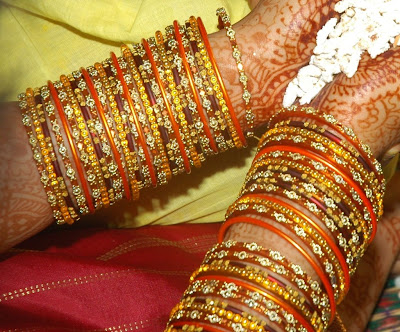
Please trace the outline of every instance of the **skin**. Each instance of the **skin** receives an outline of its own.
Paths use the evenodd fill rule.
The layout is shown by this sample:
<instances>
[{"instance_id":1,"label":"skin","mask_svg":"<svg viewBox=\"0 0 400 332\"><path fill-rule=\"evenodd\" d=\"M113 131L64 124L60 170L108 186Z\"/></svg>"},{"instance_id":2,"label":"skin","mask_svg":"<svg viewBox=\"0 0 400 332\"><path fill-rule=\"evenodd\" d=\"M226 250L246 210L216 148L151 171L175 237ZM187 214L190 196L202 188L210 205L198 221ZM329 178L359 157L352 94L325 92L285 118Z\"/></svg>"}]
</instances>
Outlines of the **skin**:
<instances>
[{"instance_id":1,"label":"skin","mask_svg":"<svg viewBox=\"0 0 400 332\"><path fill-rule=\"evenodd\" d=\"M329 18L334 16L333 6L336 1L324 0L305 1L297 0L267 0L259 2L253 1L254 10L235 26L236 36L241 50L244 67L249 80L249 89L252 94L252 107L256 116L255 124L260 127L279 109L287 84L308 61L313 49L316 33ZM398 47L373 60L367 56L363 57L360 68L354 77L350 79L341 74L317 96L311 105L334 115L341 122L353 128L357 135L371 147L376 156L380 156L400 143L400 70L400 52ZM38 175L16 103L3 104L0 114L0 153L3 157L1 161L0 178L0 250L5 250L38 232L53 222L52 213ZM359 331L364 328L399 246L399 240L395 233L399 228L399 207L394 204L391 213L387 214L379 229L376 239L354 279L353 295L341 305L339 311L350 331ZM223 30L208 37L232 102L243 128L245 129L244 110L236 65L232 58L229 42ZM227 236L236 239L257 242L266 247L276 248L296 258L296 253L286 247L268 232L247 224L240 224L232 226ZM368 287L368 294L361 293ZM370 277L371 270L375 274Z\"/></svg>"}]
</instances>

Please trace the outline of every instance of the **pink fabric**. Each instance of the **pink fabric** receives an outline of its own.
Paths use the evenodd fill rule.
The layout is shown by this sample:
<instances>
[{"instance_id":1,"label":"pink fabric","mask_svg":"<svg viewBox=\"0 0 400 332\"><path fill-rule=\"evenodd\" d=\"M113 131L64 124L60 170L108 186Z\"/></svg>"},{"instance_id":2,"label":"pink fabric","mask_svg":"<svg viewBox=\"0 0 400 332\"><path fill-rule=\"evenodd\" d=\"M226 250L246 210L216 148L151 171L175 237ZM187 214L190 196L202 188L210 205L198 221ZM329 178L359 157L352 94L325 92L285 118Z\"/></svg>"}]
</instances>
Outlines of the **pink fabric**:
<instances>
[{"instance_id":1,"label":"pink fabric","mask_svg":"<svg viewBox=\"0 0 400 332\"><path fill-rule=\"evenodd\" d=\"M171 309L179 300L188 283L189 276L200 263L205 253L216 241L216 234L220 224L203 224L198 225L152 226L136 229L107 230L97 229L74 230L70 229L56 230L44 232L25 242L16 248L0 256L0 330L20 331L162 331L166 324Z\"/></svg>"}]
</instances>

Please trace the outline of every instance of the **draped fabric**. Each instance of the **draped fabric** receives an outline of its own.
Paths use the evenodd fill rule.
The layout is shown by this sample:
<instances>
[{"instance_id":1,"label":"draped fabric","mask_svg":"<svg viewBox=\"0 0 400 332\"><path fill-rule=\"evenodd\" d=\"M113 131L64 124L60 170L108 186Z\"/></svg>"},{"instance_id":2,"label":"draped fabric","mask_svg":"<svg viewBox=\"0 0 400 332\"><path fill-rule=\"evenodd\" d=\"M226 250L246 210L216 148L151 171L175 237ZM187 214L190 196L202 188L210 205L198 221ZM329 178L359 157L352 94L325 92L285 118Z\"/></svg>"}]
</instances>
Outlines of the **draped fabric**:
<instances>
[{"instance_id":1,"label":"draped fabric","mask_svg":"<svg viewBox=\"0 0 400 332\"><path fill-rule=\"evenodd\" d=\"M216 235L219 224L155 226L136 229L114 230L94 229L76 230L70 229L46 231L23 243L0 257L0 331L162 331L166 324L170 311L180 298L194 269L199 266L205 253L216 241Z\"/></svg>"}]
</instances>

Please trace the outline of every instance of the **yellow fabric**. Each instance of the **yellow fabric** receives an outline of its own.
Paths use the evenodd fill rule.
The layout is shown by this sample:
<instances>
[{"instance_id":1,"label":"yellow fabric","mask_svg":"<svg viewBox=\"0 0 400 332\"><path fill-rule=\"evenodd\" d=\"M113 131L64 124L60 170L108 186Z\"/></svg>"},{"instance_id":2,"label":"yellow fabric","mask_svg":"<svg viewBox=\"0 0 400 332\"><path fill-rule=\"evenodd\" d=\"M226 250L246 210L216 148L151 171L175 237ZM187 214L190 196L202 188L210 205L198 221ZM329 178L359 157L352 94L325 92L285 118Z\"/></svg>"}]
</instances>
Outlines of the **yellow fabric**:
<instances>
[{"instance_id":1,"label":"yellow fabric","mask_svg":"<svg viewBox=\"0 0 400 332\"><path fill-rule=\"evenodd\" d=\"M0 55L0 100L15 100L18 93L23 91L29 86L34 87L44 85L48 79L55 80L62 74L66 74L104 59L108 57L110 51L119 52L120 42L133 42L152 35L157 28L161 30L176 19L182 22L191 15L202 17L209 32L215 31L217 21L214 10L223 5L230 14L234 23L246 15L250 10L245 0L211 0L205 1L183 0L47 0L4 0L0 5L0 44L2 48ZM204 165L201 170L193 170L192 174L179 176L167 186L153 190L146 191L139 202L130 202L128 210L119 206L106 210L103 215L115 226L130 227L153 223L163 224L190 221L202 222L222 220L228 205L233 202L239 190L254 154L249 149L214 157Z\"/></svg>"}]
</instances>

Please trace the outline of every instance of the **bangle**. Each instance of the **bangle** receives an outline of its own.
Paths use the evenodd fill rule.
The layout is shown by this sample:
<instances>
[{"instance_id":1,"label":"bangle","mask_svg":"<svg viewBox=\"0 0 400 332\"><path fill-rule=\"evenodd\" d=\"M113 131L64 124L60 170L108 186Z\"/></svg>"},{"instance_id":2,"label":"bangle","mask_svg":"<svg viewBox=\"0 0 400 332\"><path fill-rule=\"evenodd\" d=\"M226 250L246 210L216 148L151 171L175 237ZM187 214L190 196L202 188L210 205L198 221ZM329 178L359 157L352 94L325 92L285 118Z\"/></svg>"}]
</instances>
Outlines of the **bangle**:
<instances>
[{"instance_id":1,"label":"bangle","mask_svg":"<svg viewBox=\"0 0 400 332\"><path fill-rule=\"evenodd\" d=\"M222 111L225 116L225 119L228 125L228 128L231 128L231 134L234 141L236 147L242 147L247 145L247 143L239 123L233 110L233 106L232 105L221 76L216 62L212 52L211 46L208 40L207 33L200 17L197 20L197 25L206 50L208 54L209 62L209 66L206 62L206 68L209 67L209 69L213 68L213 71L210 71L209 75L212 82L218 83L217 88L215 87L214 89L217 94L217 97L221 106ZM218 92L221 92L222 96L218 99ZM230 125L232 121L233 125ZM234 127L237 130L233 130ZM238 140L236 135L238 135Z\"/></svg>"},{"instance_id":2,"label":"bangle","mask_svg":"<svg viewBox=\"0 0 400 332\"><path fill-rule=\"evenodd\" d=\"M93 203L86 180L84 174L78 153L74 141L72 134L69 128L68 122L63 110L60 100L53 84L51 81L48 81L48 86L53 100L57 110L66 134L67 138L71 151L73 157L80 182L81 187L82 187L84 196L82 196L82 201L77 203L81 205L80 210L81 214L93 213L95 210ZM82 189L79 187L78 188L74 188L77 193Z\"/></svg>"},{"instance_id":3,"label":"bangle","mask_svg":"<svg viewBox=\"0 0 400 332\"><path fill-rule=\"evenodd\" d=\"M380 183L382 196L385 189L385 182L381 165L374 157L369 147L361 142L354 133L352 129L345 126L338 122L332 115L323 113L311 107L306 107L298 108L295 106L289 109L280 111L271 118L269 125L271 129L274 123L274 122L284 118L285 115L305 117L318 122L331 129L335 132L344 137L357 149L369 165L369 169L374 171Z\"/></svg>"},{"instance_id":4,"label":"bangle","mask_svg":"<svg viewBox=\"0 0 400 332\"><path fill-rule=\"evenodd\" d=\"M229 131L235 132L235 127L227 128L225 120L221 113L214 95L214 91L220 90L219 85L216 79L209 80L209 74L215 75L213 70L199 32L196 19L192 16L189 21L186 22L186 33L192 50L194 55L191 61L192 70L195 77L195 83L202 101L202 104L207 114L209 126L212 129L219 151L223 152L229 150ZM223 94L219 92L218 97L223 99Z\"/></svg>"},{"instance_id":5,"label":"bangle","mask_svg":"<svg viewBox=\"0 0 400 332\"><path fill-rule=\"evenodd\" d=\"M101 143L101 151L105 154L107 161L107 167L110 174L110 180L112 185L112 189L110 197L113 203L123 198L122 187L122 180L121 175L118 171L119 169L116 161L119 156L119 153L116 146L116 143L113 138L114 130L110 126L112 122L111 118L108 119L106 114L103 108L108 107L106 103L107 99L103 91L102 83L99 76L99 72L93 67L88 67L88 70L81 68L80 70L84 78L86 84L94 103L95 109L93 109L92 115L97 119L95 126L97 131L100 135ZM89 103L93 103L91 99Z\"/></svg>"},{"instance_id":6,"label":"bangle","mask_svg":"<svg viewBox=\"0 0 400 332\"><path fill-rule=\"evenodd\" d=\"M360 186L364 186L367 197L374 206L374 213L378 214L378 212L382 207L382 200L378 201L377 198L372 195L372 192L376 192L379 189L374 185L370 186L374 181L375 177L371 176L373 173L368 174L362 164L347 151L335 143L324 137L324 136L309 130L296 127L287 127L279 126L269 131L270 136L266 136L267 140L263 141L263 144L260 145L260 149L270 145L274 139L279 140L277 144L292 144L292 140L296 145L306 149L308 149L320 155L331 163L335 163L345 171L348 170L347 174L353 178Z\"/></svg>"},{"instance_id":7,"label":"bangle","mask_svg":"<svg viewBox=\"0 0 400 332\"><path fill-rule=\"evenodd\" d=\"M171 106L169 103L164 86L162 81L151 50L148 42L143 38L142 43L144 48L147 56L151 64L155 78L157 82L162 96L164 101L164 104L167 110L172 127L173 131L175 134L176 140L178 144L180 153L183 160L184 166L187 173L190 173L191 171L190 165L187 153L186 154L185 148L179 129L178 125L175 120L172 110Z\"/></svg>"},{"instance_id":8,"label":"bangle","mask_svg":"<svg viewBox=\"0 0 400 332\"><path fill-rule=\"evenodd\" d=\"M160 184L166 184L171 178L172 173L171 173L165 151L158 125L156 121L156 117L154 112L142 80L133 61L132 61L129 67L132 73L132 76L135 82L138 91L150 125L154 138L149 137L148 137L147 141L154 139L156 148L152 149L153 157L153 164L157 167L158 173L158 180ZM128 73L127 74L128 67L127 63L123 62L121 58L119 59L124 65L123 67L121 63L121 68L125 67L126 74L121 77L130 77ZM133 83L131 79L130 80L133 90ZM113 61L117 61L115 58Z\"/></svg>"},{"instance_id":9,"label":"bangle","mask_svg":"<svg viewBox=\"0 0 400 332\"><path fill-rule=\"evenodd\" d=\"M301 193L293 188L295 186L295 182L291 182L291 188L281 189L285 188L281 182L271 186L267 185L255 184L252 191L243 191L243 195L250 193L271 193L278 196L286 197L301 206L303 206L314 215L325 222L325 226L331 225L329 229L340 248L342 253L346 255L346 263L349 264L350 273L353 274L355 270L357 261L352 257L358 250L357 246L352 242L353 236L348 240L349 237L346 231L346 236L345 238L335 225L334 220L340 220L340 216L338 213L334 213L331 206L324 210L319 207L324 205L323 200L316 199L311 193L307 192L310 197ZM359 236L356 232L351 234L355 234L358 242ZM252 209L256 209L259 207L255 204ZM309 203L313 197L314 199L313 203ZM276 187L273 189L270 187ZM334 203L334 200L330 201ZM314 203L314 202L318 202L318 204Z\"/></svg>"},{"instance_id":10,"label":"bangle","mask_svg":"<svg viewBox=\"0 0 400 332\"><path fill-rule=\"evenodd\" d=\"M313 280L305 274L300 266L292 263L282 255L279 251L262 248L255 243L239 243L235 241L228 241L215 245L207 254L202 264L210 264L212 260L221 259L227 259L237 261L244 261L256 265L261 269L267 269L271 273L276 275L278 279L283 278L297 287L298 291L304 293L309 305L314 304L321 313L322 319L325 320L329 305L327 296L322 292L318 282ZM230 297L236 295L226 291L220 294L226 297ZM211 292L211 288L207 287L203 289L205 293ZM212 286L212 293L216 293ZM188 294L192 294L189 287Z\"/></svg>"},{"instance_id":11,"label":"bangle","mask_svg":"<svg viewBox=\"0 0 400 332\"><path fill-rule=\"evenodd\" d=\"M166 108L158 83L156 82L155 75L152 69L152 64L150 60L154 60L154 58L149 58L141 44L134 44L132 54L127 48L124 52L124 56L126 56L134 77L141 77L143 81L146 91L150 99L150 102L156 114L162 138L166 151L170 167L172 174L176 175L185 171L184 161L179 152L180 147ZM154 53L155 57L159 54ZM137 73L138 70L140 74Z\"/></svg>"},{"instance_id":12,"label":"bangle","mask_svg":"<svg viewBox=\"0 0 400 332\"><path fill-rule=\"evenodd\" d=\"M322 164L326 167L342 177L355 191L359 195L360 199L359 203L362 204L363 203L366 207L364 214L364 218L372 223L372 230L368 235L370 239L369 243L371 242L376 233L377 220L370 202L362 190L341 168L331 164L323 158L316 154L312 152L307 150L301 149L295 146L280 145L276 146L271 146L266 148L261 151L256 155L256 160L261 155L267 152L272 151L286 151L294 153L298 153L303 155L309 158Z\"/></svg>"},{"instance_id":13,"label":"bangle","mask_svg":"<svg viewBox=\"0 0 400 332\"><path fill-rule=\"evenodd\" d=\"M95 201L95 208L97 209L103 206L103 199L108 199L108 194L98 159L97 158L84 118L82 110L72 89L70 81L65 75L61 75L60 80L62 88L60 84L58 95L63 104L64 110L67 110L67 117L77 146L80 153L80 158L83 162L84 169L86 174L86 178L90 186L91 191L91 195Z\"/></svg>"},{"instance_id":14,"label":"bangle","mask_svg":"<svg viewBox=\"0 0 400 332\"><path fill-rule=\"evenodd\" d=\"M26 93L19 96L20 106L22 114L22 120L26 130L32 150L34 159L36 163L44 189L53 212L54 217L59 224L68 223L70 224L74 222L70 214L63 198L51 156L49 156L50 150L51 140L47 139L43 130L41 122L37 113L34 92L31 88L27 88Z\"/></svg>"},{"instance_id":15,"label":"bangle","mask_svg":"<svg viewBox=\"0 0 400 332\"><path fill-rule=\"evenodd\" d=\"M157 179L153 165L161 166L158 170L158 177L161 183L165 183L166 175L163 171L162 166L156 161L158 157L155 152L162 153L153 148L153 158L152 160L146 143L150 141L150 139L145 140L145 135L142 127L138 121L135 121L136 128L138 133L140 143L143 149L145 156L147 166L149 170L151 181L155 188L157 185ZM126 138L128 130L125 132L121 130L120 135L122 145L126 162L127 162L128 171L128 175L130 178L131 188L136 188L132 190L138 192L135 174L135 166L134 164L135 154L131 155L134 151L130 151L128 141ZM111 59L117 74L118 79L122 86L123 94L124 98L127 103L131 113L133 114L133 118L136 119L135 108L127 84L116 56L112 51L111 53Z\"/></svg>"},{"instance_id":16,"label":"bangle","mask_svg":"<svg viewBox=\"0 0 400 332\"><path fill-rule=\"evenodd\" d=\"M57 146L57 151L60 156L63 163L63 167L65 170L65 174L71 186L71 190L72 194L75 199L75 205L72 200L68 204L70 207L74 206L78 208L80 215L82 212L82 208L85 209L85 204L81 204L82 202L85 203L85 199L79 187L79 184L76 177L76 173L72 163L68 155L66 146L64 144L64 139L61 133L61 128L55 116L55 109L54 105L50 99L50 92L48 86L43 86L40 90L40 92L44 109L51 125L51 128L54 134L55 139ZM71 216L77 213L70 211ZM75 221L79 219L79 216L76 216ZM78 188L79 190L74 190L74 188ZM65 199L71 199L69 196Z\"/></svg>"},{"instance_id":17,"label":"bangle","mask_svg":"<svg viewBox=\"0 0 400 332\"><path fill-rule=\"evenodd\" d=\"M173 71L174 67L171 63L167 55L164 43L164 39L162 33L159 31L157 31L155 36L156 44L164 70L165 76L165 85L169 88L171 96L171 107L175 112L180 125L180 130L184 139L184 143L189 151L192 163L196 168L201 167L201 163L197 152L193 144L188 127L188 120L185 114L174 78Z\"/></svg>"},{"instance_id":18,"label":"bangle","mask_svg":"<svg viewBox=\"0 0 400 332\"><path fill-rule=\"evenodd\" d=\"M177 21L174 21L174 29L175 35L178 45L179 51L181 55L182 61L183 66L187 76L192 93L196 106L196 110L201 120L195 123L195 126L199 133L200 136L204 130L205 136L200 141L202 147L206 154L210 154L209 150L211 146L211 148L215 154L218 150L212 135L205 116L204 111L199 98L195 85L194 79L187 58L185 48L183 42L183 38Z\"/></svg>"},{"instance_id":19,"label":"bangle","mask_svg":"<svg viewBox=\"0 0 400 332\"><path fill-rule=\"evenodd\" d=\"M227 215L228 220L233 216L248 214L247 209L250 208L250 204L255 204L255 212L260 215L265 216L270 220L276 221L302 240L314 255L318 256L322 260L326 273L330 276L332 286L335 290L335 295L338 302L342 300L348 290L350 282L349 269L343 256L333 241L315 222L300 211L280 200L272 196L257 194L250 194L239 199L231 208ZM339 287L336 286L339 282Z\"/></svg>"},{"instance_id":20,"label":"bangle","mask_svg":"<svg viewBox=\"0 0 400 332\"><path fill-rule=\"evenodd\" d=\"M109 163L112 159L109 155L105 155L102 150L100 134L97 132L95 123L97 123L98 119L97 112L95 108L94 100L92 99L88 90L87 85L80 71L77 71L72 73L74 78L71 82L71 85L74 91L83 115L92 140L93 145L100 167L104 181L104 185L100 193L103 206L107 207L115 202L114 191L112 184L111 176L108 167Z\"/></svg>"},{"instance_id":21,"label":"bangle","mask_svg":"<svg viewBox=\"0 0 400 332\"><path fill-rule=\"evenodd\" d=\"M256 225L269 230L276 234L288 242L292 246L296 248L298 252L302 254L308 262L313 268L321 280L325 290L327 292L329 300L331 310L330 315L330 322L331 322L336 311L335 295L331 284L321 267L317 264L307 251L306 251L296 242L293 239L277 228L269 224L265 223L260 220L250 217L239 216L241 217L231 218L225 221L223 225L222 225L218 234L218 241L223 242L224 235L229 227L234 224L239 223L247 223Z\"/></svg>"},{"instance_id":22,"label":"bangle","mask_svg":"<svg viewBox=\"0 0 400 332\"><path fill-rule=\"evenodd\" d=\"M243 92L242 97L245 103L245 117L248 127L247 136L250 137L254 136L254 122L255 116L251 108L250 103L251 95L248 89L248 78L243 68L243 65L241 57L241 53L239 50L236 39L235 32L232 27L231 23L230 18L225 9L226 8L219 8L216 13L218 17L220 25L221 25L225 28L227 37L228 37L231 45L232 51L232 55L236 62L237 67L239 74L239 81L243 88Z\"/></svg>"},{"instance_id":23,"label":"bangle","mask_svg":"<svg viewBox=\"0 0 400 332\"><path fill-rule=\"evenodd\" d=\"M193 279L197 281L205 280L217 280L226 276L235 280L241 280L251 287L255 287L271 295L280 299L289 305L292 305L295 310L312 324L317 326L321 324L322 327L321 319L316 311L312 312L312 307L305 300L304 296L297 292L291 287L272 277L267 273L262 271L250 265L245 265L243 268L243 263L235 264L231 261L218 259L210 263L210 265L204 263L193 275Z\"/></svg>"},{"instance_id":24,"label":"bangle","mask_svg":"<svg viewBox=\"0 0 400 332\"><path fill-rule=\"evenodd\" d=\"M171 25L165 28L165 40L164 44L166 57L169 60L172 73L173 82L176 86L175 88L178 93L176 97L180 98L183 110L189 131L189 135L195 150L198 155L198 161L201 167L201 162L205 161L205 157L202 146L201 147L199 132L195 127L194 122L198 123L199 116L195 102L193 101L194 97L189 84L189 80L184 69L182 57L179 50L178 44L173 26Z\"/></svg>"}]
</instances>

